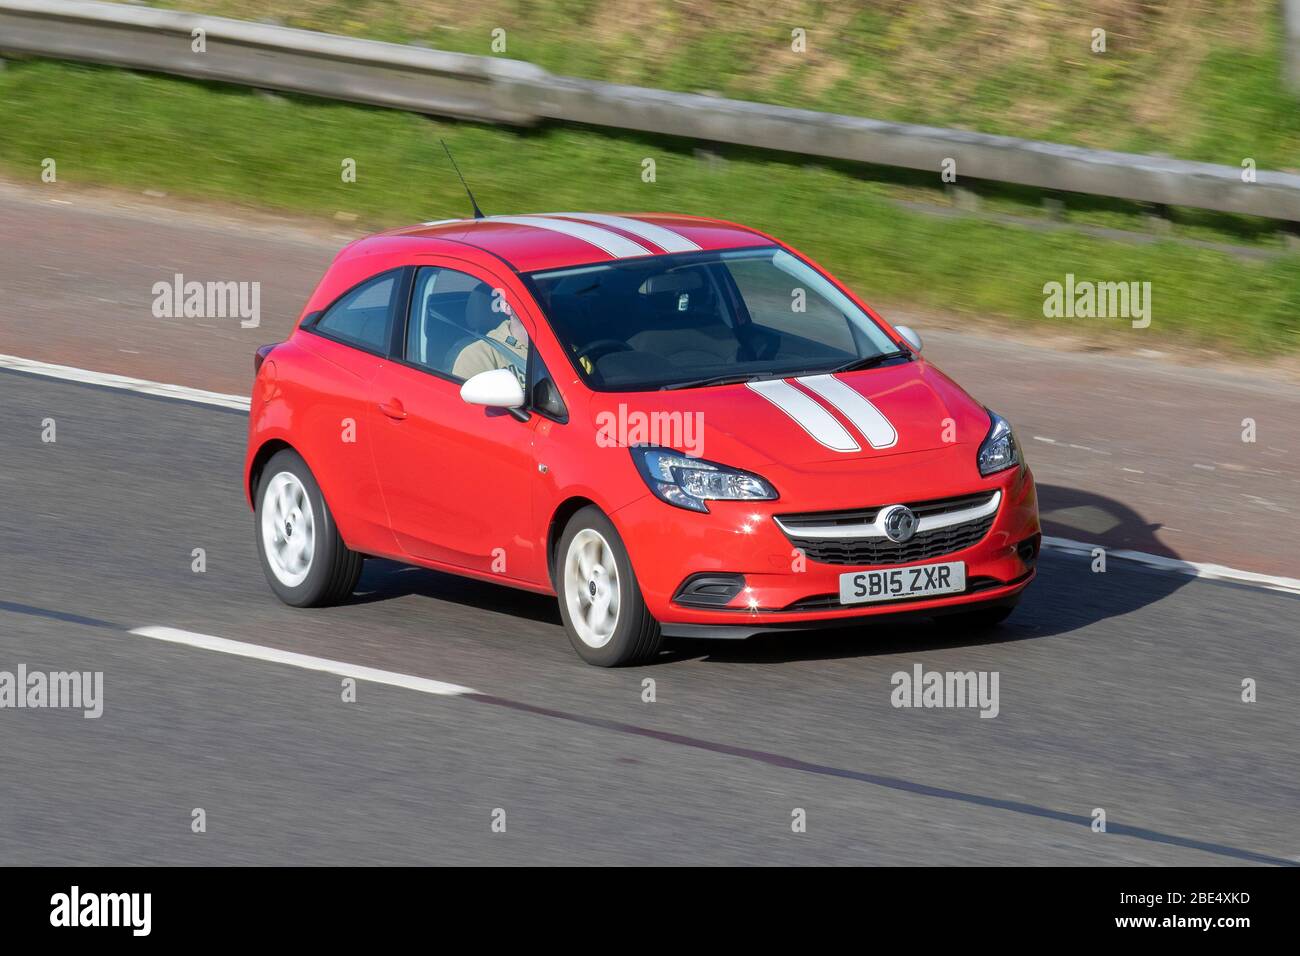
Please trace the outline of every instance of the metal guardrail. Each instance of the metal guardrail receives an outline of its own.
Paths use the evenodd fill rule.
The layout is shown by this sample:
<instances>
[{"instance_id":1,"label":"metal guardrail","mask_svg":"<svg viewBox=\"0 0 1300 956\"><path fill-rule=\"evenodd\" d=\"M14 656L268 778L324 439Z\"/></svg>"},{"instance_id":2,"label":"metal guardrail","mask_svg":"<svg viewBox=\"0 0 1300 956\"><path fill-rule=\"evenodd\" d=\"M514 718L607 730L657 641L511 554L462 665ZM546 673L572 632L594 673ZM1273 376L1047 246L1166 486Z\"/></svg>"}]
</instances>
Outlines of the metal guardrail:
<instances>
[{"instance_id":1,"label":"metal guardrail","mask_svg":"<svg viewBox=\"0 0 1300 956\"><path fill-rule=\"evenodd\" d=\"M501 58L482 57L146 7L75 0L0 0L0 53L74 59L364 103L450 117L516 125L555 120L743 145L806 155L939 172L945 159L955 160L957 176L1166 205L1186 206L1300 222L1300 175L1261 170L1247 183L1241 167L1099 150L1008 137L877 120L556 76L533 64ZM192 52L193 30L202 28L207 52Z\"/></svg>"}]
</instances>

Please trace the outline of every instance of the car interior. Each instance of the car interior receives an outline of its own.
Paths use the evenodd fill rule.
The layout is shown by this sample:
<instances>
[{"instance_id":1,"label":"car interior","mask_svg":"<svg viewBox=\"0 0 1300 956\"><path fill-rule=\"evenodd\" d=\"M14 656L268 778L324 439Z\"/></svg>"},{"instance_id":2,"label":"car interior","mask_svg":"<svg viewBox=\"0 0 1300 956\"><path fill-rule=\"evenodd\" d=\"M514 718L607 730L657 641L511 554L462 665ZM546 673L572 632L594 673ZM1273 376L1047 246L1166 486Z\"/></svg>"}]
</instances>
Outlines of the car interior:
<instances>
[{"instance_id":1,"label":"car interior","mask_svg":"<svg viewBox=\"0 0 1300 956\"><path fill-rule=\"evenodd\" d=\"M513 364L518 364L518 358L484 334L498 326L506 315L494 310L492 290L486 283L454 270L427 267L421 269L417 277L412 306L412 320L408 324L406 358L414 363L450 375L457 358L465 347L477 341L485 341Z\"/></svg>"},{"instance_id":2,"label":"car interior","mask_svg":"<svg viewBox=\"0 0 1300 956\"><path fill-rule=\"evenodd\" d=\"M674 264L661 259L592 270L579 270L533 285L559 336L567 341L581 367L597 386L629 386L635 383L664 382L743 371L750 365L758 372L781 366L795 367L805 362L817 365L852 359L855 353L755 320L729 268L721 261ZM853 336L845 329L844 340L852 348ZM780 302L789 311L788 289Z\"/></svg>"}]
</instances>

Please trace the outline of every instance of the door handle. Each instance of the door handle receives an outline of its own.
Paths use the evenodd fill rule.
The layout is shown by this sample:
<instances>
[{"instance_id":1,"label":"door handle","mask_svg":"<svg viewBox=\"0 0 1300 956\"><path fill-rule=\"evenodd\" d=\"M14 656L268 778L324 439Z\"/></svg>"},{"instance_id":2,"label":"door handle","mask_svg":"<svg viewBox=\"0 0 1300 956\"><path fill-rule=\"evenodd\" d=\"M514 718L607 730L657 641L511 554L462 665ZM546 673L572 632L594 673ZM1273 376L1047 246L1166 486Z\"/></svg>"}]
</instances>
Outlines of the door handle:
<instances>
[{"instance_id":1,"label":"door handle","mask_svg":"<svg viewBox=\"0 0 1300 956\"><path fill-rule=\"evenodd\" d=\"M379 410L385 415L391 419L399 421L406 419L407 413L399 399L393 398L387 401L378 403Z\"/></svg>"}]
</instances>

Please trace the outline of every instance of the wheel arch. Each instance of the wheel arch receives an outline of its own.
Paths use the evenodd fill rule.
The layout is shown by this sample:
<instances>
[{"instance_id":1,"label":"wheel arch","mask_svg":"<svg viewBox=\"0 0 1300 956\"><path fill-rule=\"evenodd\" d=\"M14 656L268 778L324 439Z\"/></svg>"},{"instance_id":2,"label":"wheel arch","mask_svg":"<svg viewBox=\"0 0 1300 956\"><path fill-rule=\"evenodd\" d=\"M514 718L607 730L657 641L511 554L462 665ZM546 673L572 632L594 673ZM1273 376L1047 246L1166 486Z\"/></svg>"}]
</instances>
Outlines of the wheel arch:
<instances>
[{"instance_id":1,"label":"wheel arch","mask_svg":"<svg viewBox=\"0 0 1300 956\"><path fill-rule=\"evenodd\" d=\"M561 502L554 511L547 529L546 548L547 574L552 587L559 594L559 590L556 578L556 554L560 537L571 518L579 511L588 506L595 507L605 513L595 501L582 495L572 495Z\"/></svg>"},{"instance_id":2,"label":"wheel arch","mask_svg":"<svg viewBox=\"0 0 1300 956\"><path fill-rule=\"evenodd\" d=\"M255 497L261 474L267 462L278 452L285 449L293 450L301 457L301 452L284 439L278 438L269 438L261 444L251 459L245 481L245 488L247 497L251 505L255 506Z\"/></svg>"}]
</instances>

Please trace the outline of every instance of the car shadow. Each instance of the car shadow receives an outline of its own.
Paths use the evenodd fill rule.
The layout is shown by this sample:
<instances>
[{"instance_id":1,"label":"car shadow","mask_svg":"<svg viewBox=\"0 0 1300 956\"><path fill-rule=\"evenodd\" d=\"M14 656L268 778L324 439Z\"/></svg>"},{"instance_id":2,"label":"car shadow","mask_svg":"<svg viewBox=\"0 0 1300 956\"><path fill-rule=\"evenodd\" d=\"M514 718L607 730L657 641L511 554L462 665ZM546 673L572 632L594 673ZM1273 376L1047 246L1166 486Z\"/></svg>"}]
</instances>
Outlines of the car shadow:
<instances>
[{"instance_id":1,"label":"car shadow","mask_svg":"<svg viewBox=\"0 0 1300 956\"><path fill-rule=\"evenodd\" d=\"M1066 634L1158 602L1191 581L1190 575L1150 570L1130 561L1107 560L1105 573L1093 571L1094 557L1049 548L1040 556L1038 576L1011 617L1000 625L980 630L959 624L953 619L914 616L878 618L850 626L757 635L745 640L667 639L658 663L695 659L707 661L765 663L881 655L1041 639ZM414 595L558 627L562 624L556 598L386 560L368 560L351 603L364 604ZM1176 558L1177 554L1156 537L1160 525L1150 523L1121 501L1067 487L1039 484L1041 523L1045 536L1098 545L1108 550L1127 549Z\"/></svg>"},{"instance_id":2,"label":"car shadow","mask_svg":"<svg viewBox=\"0 0 1300 956\"><path fill-rule=\"evenodd\" d=\"M556 598L531 592L384 559L366 560L362 576L349 602L353 604L373 603L413 595L444 601L467 607L511 615L519 619L562 626Z\"/></svg>"}]
</instances>

